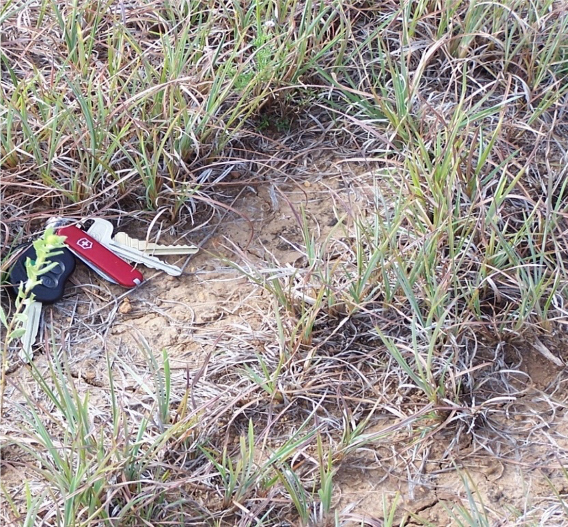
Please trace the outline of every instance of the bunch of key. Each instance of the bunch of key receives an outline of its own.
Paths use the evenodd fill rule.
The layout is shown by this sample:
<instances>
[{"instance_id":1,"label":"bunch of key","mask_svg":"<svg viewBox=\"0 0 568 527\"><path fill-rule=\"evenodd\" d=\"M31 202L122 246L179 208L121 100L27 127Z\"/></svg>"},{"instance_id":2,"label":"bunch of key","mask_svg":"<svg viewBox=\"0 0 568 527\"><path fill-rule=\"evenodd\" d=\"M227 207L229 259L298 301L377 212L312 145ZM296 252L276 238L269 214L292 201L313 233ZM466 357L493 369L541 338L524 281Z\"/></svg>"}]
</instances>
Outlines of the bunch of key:
<instances>
[{"instance_id":1,"label":"bunch of key","mask_svg":"<svg viewBox=\"0 0 568 527\"><path fill-rule=\"evenodd\" d=\"M40 325L42 306L55 303L62 298L65 284L75 268L75 257L80 259L102 277L111 282L126 287L135 287L143 282L143 274L130 263L138 263L153 269L161 270L172 276L179 276L182 271L179 267L165 263L156 256L161 255L186 255L195 254L199 247L192 245L161 245L129 237L126 233L120 232L113 235L113 226L109 221L99 218L89 220L90 225L86 230L79 225L63 225L60 218L48 222L56 227L56 234L65 237L65 247L48 259L53 264L51 269L41 275L41 283L32 288L34 299L26 309L27 321L24 334L21 339L22 349L19 358L28 363L33 357L32 348L36 340ZM35 249L31 244L19 256L10 273L10 284L17 294L21 284L27 282L26 260L35 260Z\"/></svg>"}]
</instances>

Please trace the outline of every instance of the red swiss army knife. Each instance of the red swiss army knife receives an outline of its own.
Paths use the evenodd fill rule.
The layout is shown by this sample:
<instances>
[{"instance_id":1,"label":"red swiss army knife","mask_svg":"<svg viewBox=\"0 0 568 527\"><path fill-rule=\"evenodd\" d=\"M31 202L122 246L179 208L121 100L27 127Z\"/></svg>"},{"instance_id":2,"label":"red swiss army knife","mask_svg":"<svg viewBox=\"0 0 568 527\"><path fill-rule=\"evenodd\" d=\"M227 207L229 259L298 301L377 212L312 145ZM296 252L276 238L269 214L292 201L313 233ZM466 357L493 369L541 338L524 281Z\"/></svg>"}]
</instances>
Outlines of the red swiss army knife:
<instances>
[{"instance_id":1,"label":"red swiss army knife","mask_svg":"<svg viewBox=\"0 0 568 527\"><path fill-rule=\"evenodd\" d=\"M78 257L104 278L112 282L117 283L125 287L134 287L143 282L143 276L140 272L96 240L87 233L75 225L70 225L57 228L57 235L66 236L65 245Z\"/></svg>"}]
</instances>

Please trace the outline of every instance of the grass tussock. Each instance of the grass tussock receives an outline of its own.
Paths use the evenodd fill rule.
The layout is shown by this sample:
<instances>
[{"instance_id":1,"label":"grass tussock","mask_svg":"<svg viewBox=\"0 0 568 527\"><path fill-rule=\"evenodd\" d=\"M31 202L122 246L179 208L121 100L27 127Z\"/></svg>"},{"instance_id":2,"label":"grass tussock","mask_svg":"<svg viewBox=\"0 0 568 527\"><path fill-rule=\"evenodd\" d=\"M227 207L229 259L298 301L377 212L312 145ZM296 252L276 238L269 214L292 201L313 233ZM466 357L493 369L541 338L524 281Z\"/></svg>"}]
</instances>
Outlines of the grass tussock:
<instances>
[{"instance_id":1,"label":"grass tussock","mask_svg":"<svg viewBox=\"0 0 568 527\"><path fill-rule=\"evenodd\" d=\"M565 475L566 449L546 431L567 402L560 377L532 398L531 383L512 351L550 352L541 339L563 336L568 312L568 111L568 8L553 0L374 2L321 0L71 2L8 0L0 9L0 146L2 229L7 249L29 238L47 216L126 215L158 219L175 228L198 222L205 207L218 208L233 196L232 187L298 181L312 161L329 150L337 160L373 167L353 176L354 203L347 201L339 188L328 188L336 216L333 227L323 231L313 213L292 204L292 217L302 239L289 245L301 254L301 264L284 264L275 257L261 264L236 245L230 265L246 278L266 304L248 310L262 321L256 328L247 320L205 343L207 357L197 369L173 369L169 352L141 341L139 362L105 349L105 381L100 390L86 389L72 373L72 349L53 338L49 356L6 378L1 429L4 457L30 477L27 482L2 488L4 518L17 525L360 525L430 523L412 504L420 487L434 486L435 474L457 467L459 499L435 501L458 525L525 524L558 520L566 512ZM469 472L483 452L502 463L521 458L530 442L548 447L557 461L550 496L535 501L528 493L518 509L488 503ZM345 470L356 465L404 483L405 501L390 487L379 510L365 516L341 500L339 490ZM16 314L6 302L2 311L4 371L8 370ZM550 455L526 464L549 470ZM2 270L10 266L9 250L2 254Z\"/></svg>"}]
</instances>

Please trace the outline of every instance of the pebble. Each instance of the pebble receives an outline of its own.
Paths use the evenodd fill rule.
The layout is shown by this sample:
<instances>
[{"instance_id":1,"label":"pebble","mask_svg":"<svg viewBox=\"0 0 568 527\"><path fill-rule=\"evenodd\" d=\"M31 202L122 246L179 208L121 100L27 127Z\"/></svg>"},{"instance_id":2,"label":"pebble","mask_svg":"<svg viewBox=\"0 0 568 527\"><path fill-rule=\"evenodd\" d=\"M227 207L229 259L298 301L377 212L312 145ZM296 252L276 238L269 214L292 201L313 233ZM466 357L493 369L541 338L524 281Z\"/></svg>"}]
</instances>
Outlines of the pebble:
<instances>
[{"instance_id":1,"label":"pebble","mask_svg":"<svg viewBox=\"0 0 568 527\"><path fill-rule=\"evenodd\" d=\"M127 314L131 312L133 308L128 297L123 300L118 309L119 313L123 314Z\"/></svg>"}]
</instances>

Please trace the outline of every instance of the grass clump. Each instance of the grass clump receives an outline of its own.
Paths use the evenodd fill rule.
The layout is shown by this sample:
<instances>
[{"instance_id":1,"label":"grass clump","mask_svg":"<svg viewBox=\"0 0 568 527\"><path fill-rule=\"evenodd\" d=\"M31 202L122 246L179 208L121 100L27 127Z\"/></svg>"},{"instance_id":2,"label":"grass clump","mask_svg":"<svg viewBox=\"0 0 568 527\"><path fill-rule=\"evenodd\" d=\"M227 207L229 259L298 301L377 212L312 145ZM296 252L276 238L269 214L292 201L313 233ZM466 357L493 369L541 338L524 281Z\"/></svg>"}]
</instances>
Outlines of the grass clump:
<instances>
[{"instance_id":1,"label":"grass clump","mask_svg":"<svg viewBox=\"0 0 568 527\"><path fill-rule=\"evenodd\" d=\"M207 173L207 167L229 165L246 156L242 141L251 130L247 123L276 93L300 89L299 82L344 37L344 28L330 39L328 33L331 25L342 25L339 4L282 2L277 8L270 2L224 3L193 1L125 6L102 2L62 6L44 1L36 8L24 2L10 2L4 10L7 25L23 15L28 23L20 39L7 39L3 53L4 82L2 86L3 122L2 166L8 170L23 166L39 175L40 188L58 190L52 197L52 206L75 204L74 209L125 198L131 192L144 197L143 206L155 210L163 201L174 215L206 182L196 172ZM14 60L26 46L35 52Z\"/></svg>"},{"instance_id":2,"label":"grass clump","mask_svg":"<svg viewBox=\"0 0 568 527\"><path fill-rule=\"evenodd\" d=\"M318 525L436 523L436 517L464 525L488 525L505 515L518 525L537 516L558 518L566 509L562 482L555 478L551 500L525 500L526 511L489 499L485 474L480 485L473 474L485 459L522 466L528 443L554 450L560 468L567 457L562 441L552 438L551 424L566 404L562 379L543 385L530 384L532 357L543 348L561 365L568 290L566 223L568 212L567 144L568 12L562 2L509 0L498 3L475 2L203 1L70 2L11 0L1 7L0 147L2 223L8 246L27 240L46 216L131 215L181 234L201 222L207 207L232 209L233 186L269 194L271 218L287 210L289 229L278 237L299 259L284 263L269 246L261 262L235 240L229 264L248 280L247 298L261 299L245 318L220 329L213 343L188 323L180 329L207 351L178 367L172 350L157 351L140 337L136 353L122 343L111 353L109 326L123 305L112 291L92 286L88 308L83 329L101 337L104 381L94 389L75 371L75 355L88 353L55 334L45 356L7 378L2 438L5 457L30 476L30 484L2 488L10 520L21 525ZM310 186L300 186L308 197L300 207L286 196L284 182L296 182L307 172L317 176L336 215L326 227L314 206ZM420 505L420 489L440 491L439 476L456 470L459 497ZM383 495L364 516L347 489L369 480ZM328 167L350 166L340 183L324 174ZM9 341L22 317L3 315ZM548 451L526 464L550 467ZM66 312L76 321L81 303ZM266 242L263 233L249 243ZM2 254L4 272L11 257Z\"/></svg>"}]
</instances>

